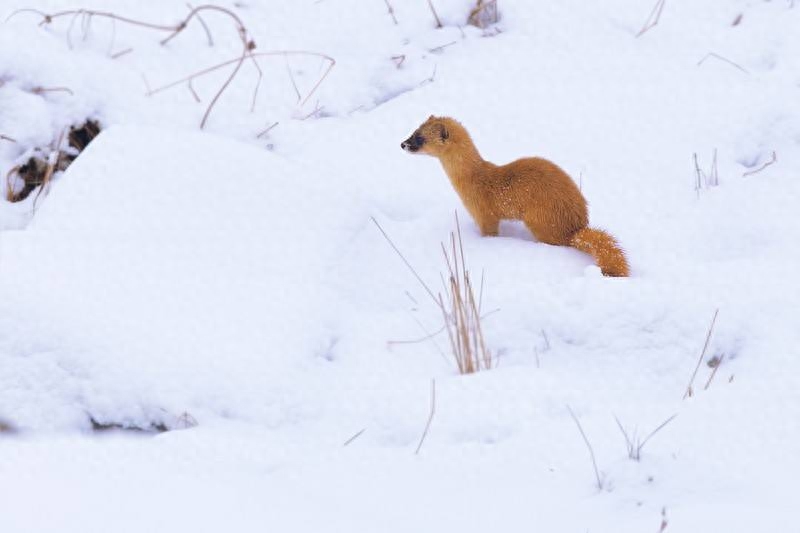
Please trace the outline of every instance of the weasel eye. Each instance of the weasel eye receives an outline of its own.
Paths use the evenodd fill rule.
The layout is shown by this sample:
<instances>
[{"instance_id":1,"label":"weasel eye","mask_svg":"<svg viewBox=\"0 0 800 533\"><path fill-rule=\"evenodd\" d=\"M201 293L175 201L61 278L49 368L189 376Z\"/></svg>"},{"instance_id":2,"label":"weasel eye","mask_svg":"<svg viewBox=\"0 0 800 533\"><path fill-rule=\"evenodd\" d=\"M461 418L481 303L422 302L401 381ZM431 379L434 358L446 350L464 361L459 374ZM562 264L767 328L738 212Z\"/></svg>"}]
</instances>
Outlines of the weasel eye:
<instances>
[{"instance_id":1,"label":"weasel eye","mask_svg":"<svg viewBox=\"0 0 800 533\"><path fill-rule=\"evenodd\" d=\"M418 146L420 146L424 144L425 140L423 136L419 134L415 134L414 137L414 143Z\"/></svg>"}]
</instances>

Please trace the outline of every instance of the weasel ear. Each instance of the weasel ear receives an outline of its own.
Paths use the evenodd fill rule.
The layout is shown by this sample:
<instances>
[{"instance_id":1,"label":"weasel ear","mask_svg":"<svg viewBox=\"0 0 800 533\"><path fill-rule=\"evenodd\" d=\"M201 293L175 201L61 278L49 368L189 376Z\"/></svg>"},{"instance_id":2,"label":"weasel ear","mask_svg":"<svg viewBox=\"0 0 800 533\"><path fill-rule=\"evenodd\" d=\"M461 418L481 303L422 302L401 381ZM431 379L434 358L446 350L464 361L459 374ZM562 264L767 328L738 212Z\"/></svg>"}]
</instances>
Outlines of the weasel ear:
<instances>
[{"instance_id":1,"label":"weasel ear","mask_svg":"<svg viewBox=\"0 0 800 533\"><path fill-rule=\"evenodd\" d=\"M449 133L445 125L441 124L439 127L440 131L440 136L443 141L448 139L449 137Z\"/></svg>"}]
</instances>

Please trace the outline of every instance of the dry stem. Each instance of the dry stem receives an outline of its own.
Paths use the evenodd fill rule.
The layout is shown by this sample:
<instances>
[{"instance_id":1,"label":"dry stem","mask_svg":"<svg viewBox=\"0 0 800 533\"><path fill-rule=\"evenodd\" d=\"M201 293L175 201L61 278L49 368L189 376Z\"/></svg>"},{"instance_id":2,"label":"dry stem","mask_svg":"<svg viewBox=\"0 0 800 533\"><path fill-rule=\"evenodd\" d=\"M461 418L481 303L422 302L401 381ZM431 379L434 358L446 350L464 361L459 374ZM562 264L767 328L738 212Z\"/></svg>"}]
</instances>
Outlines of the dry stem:
<instances>
[{"instance_id":1,"label":"dry stem","mask_svg":"<svg viewBox=\"0 0 800 533\"><path fill-rule=\"evenodd\" d=\"M733 66L744 73L750 75L750 72L738 64L716 53L710 52L700 60L697 64L698 67L702 65L707 59L711 58L715 58L729 64Z\"/></svg>"},{"instance_id":2,"label":"dry stem","mask_svg":"<svg viewBox=\"0 0 800 533\"><path fill-rule=\"evenodd\" d=\"M717 308L714 313L711 323L709 327L704 345L694 371L687 386L683 399L692 396L693 392L692 386L707 350L713 330L718 314L719 309Z\"/></svg>"},{"instance_id":3,"label":"dry stem","mask_svg":"<svg viewBox=\"0 0 800 533\"><path fill-rule=\"evenodd\" d=\"M775 151L773 151L771 159L757 169L752 171L745 172L741 177L746 177L760 172L769 166L777 162L777 156Z\"/></svg>"},{"instance_id":4,"label":"dry stem","mask_svg":"<svg viewBox=\"0 0 800 533\"><path fill-rule=\"evenodd\" d=\"M435 9L433 5L432 0L427 0L428 2L429 7L433 15L436 22L436 27L439 28L443 27L443 26Z\"/></svg>"},{"instance_id":5,"label":"dry stem","mask_svg":"<svg viewBox=\"0 0 800 533\"><path fill-rule=\"evenodd\" d=\"M603 490L603 483L597 464L592 446L582 427L579 420L569 405L567 407L570 415L576 424L589 451L594 471L596 478L596 482L598 490Z\"/></svg>"},{"instance_id":6,"label":"dry stem","mask_svg":"<svg viewBox=\"0 0 800 533\"><path fill-rule=\"evenodd\" d=\"M435 413L435 403L436 397L435 380L431 380L431 404L429 416L423 433L420 440L418 445L415 451L415 455L418 455L426 437L428 433Z\"/></svg>"},{"instance_id":7,"label":"dry stem","mask_svg":"<svg viewBox=\"0 0 800 533\"><path fill-rule=\"evenodd\" d=\"M392 6L389 1L390 0L384 0L388 10L388 12L391 17L393 21L394 25L398 25L398 21L394 13L394 10Z\"/></svg>"},{"instance_id":8,"label":"dry stem","mask_svg":"<svg viewBox=\"0 0 800 533\"><path fill-rule=\"evenodd\" d=\"M650 14L646 20L644 25L636 36L637 38L639 37L658 24L661 15L665 4L665 0L657 0Z\"/></svg>"}]
</instances>

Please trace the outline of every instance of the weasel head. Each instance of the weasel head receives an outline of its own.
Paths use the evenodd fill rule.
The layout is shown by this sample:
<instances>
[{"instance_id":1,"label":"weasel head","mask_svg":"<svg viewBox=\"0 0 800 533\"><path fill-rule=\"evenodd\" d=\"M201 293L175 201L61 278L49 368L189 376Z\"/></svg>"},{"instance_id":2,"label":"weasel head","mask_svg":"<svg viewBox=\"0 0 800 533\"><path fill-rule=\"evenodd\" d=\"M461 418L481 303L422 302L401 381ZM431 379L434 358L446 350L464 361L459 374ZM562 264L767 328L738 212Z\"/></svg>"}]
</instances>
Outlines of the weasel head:
<instances>
[{"instance_id":1,"label":"weasel head","mask_svg":"<svg viewBox=\"0 0 800 533\"><path fill-rule=\"evenodd\" d=\"M460 137L466 135L466 131L458 122L451 118L430 116L408 139L401 143L401 148L408 152L425 154L440 158L450 150Z\"/></svg>"}]
</instances>

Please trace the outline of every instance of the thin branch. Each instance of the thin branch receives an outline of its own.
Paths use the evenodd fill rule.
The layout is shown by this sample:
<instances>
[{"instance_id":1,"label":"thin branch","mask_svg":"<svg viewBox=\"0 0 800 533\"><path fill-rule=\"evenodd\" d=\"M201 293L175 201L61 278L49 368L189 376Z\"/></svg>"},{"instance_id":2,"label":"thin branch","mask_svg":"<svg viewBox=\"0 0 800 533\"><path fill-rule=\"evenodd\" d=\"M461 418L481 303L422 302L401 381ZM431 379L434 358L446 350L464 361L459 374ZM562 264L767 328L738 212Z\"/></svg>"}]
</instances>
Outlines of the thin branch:
<instances>
[{"instance_id":1,"label":"thin branch","mask_svg":"<svg viewBox=\"0 0 800 533\"><path fill-rule=\"evenodd\" d=\"M188 88L190 91L194 98L197 103L201 103L201 100L199 96L196 92L192 84L192 80L188 80L187 84Z\"/></svg>"},{"instance_id":2,"label":"thin branch","mask_svg":"<svg viewBox=\"0 0 800 533\"><path fill-rule=\"evenodd\" d=\"M415 451L415 455L418 455L426 437L430 428L435 412L435 402L436 398L435 393L436 392L435 385L435 380L431 380L431 404L429 417L426 424L425 428L418 445Z\"/></svg>"},{"instance_id":3,"label":"thin branch","mask_svg":"<svg viewBox=\"0 0 800 533\"><path fill-rule=\"evenodd\" d=\"M2 134L0 134L0 140L5 140L13 143L17 143L18 141L15 139L6 135Z\"/></svg>"},{"instance_id":4,"label":"thin branch","mask_svg":"<svg viewBox=\"0 0 800 533\"><path fill-rule=\"evenodd\" d=\"M268 133L280 123L276 121L264 130L260 132L257 136L257 138L261 138Z\"/></svg>"},{"instance_id":5,"label":"thin branch","mask_svg":"<svg viewBox=\"0 0 800 533\"><path fill-rule=\"evenodd\" d=\"M666 426L673 420L677 417L677 413L667 419L650 433L647 437L638 444L637 449L637 457L640 457L641 451L649 440L662 429Z\"/></svg>"},{"instance_id":6,"label":"thin branch","mask_svg":"<svg viewBox=\"0 0 800 533\"><path fill-rule=\"evenodd\" d=\"M710 58L714 58L722 61L736 68L742 72L749 75L751 74L749 71L738 64L716 53L710 52L700 60L697 64L698 67L702 65L706 60Z\"/></svg>"},{"instance_id":7,"label":"thin branch","mask_svg":"<svg viewBox=\"0 0 800 533\"><path fill-rule=\"evenodd\" d=\"M592 446L585 433L580 422L570 406L566 406L570 415L576 424L589 451L596 479L598 490L603 490L603 483L597 464Z\"/></svg>"},{"instance_id":8,"label":"thin branch","mask_svg":"<svg viewBox=\"0 0 800 533\"><path fill-rule=\"evenodd\" d=\"M233 19L236 24L239 36L243 43L245 48L249 48L248 44L247 31L241 19L232 11L223 7L210 4L206 4L191 9L191 10L184 20L171 28L172 33L161 41L160 44L165 45L173 39L186 28L190 21L195 17L200 18L200 13L205 10L216 11L224 14Z\"/></svg>"},{"instance_id":9,"label":"thin branch","mask_svg":"<svg viewBox=\"0 0 800 533\"><path fill-rule=\"evenodd\" d=\"M398 21L394 13L394 10L392 6L389 1L390 0L384 0L388 10L388 12L391 17L393 21L394 25L398 25Z\"/></svg>"},{"instance_id":10,"label":"thin branch","mask_svg":"<svg viewBox=\"0 0 800 533\"><path fill-rule=\"evenodd\" d=\"M777 162L777 156L775 151L773 151L771 159L757 169L752 171L745 172L741 177L746 177L760 172L769 166Z\"/></svg>"},{"instance_id":11,"label":"thin branch","mask_svg":"<svg viewBox=\"0 0 800 533\"><path fill-rule=\"evenodd\" d=\"M200 128L203 129L213 108L223 93L233 80L246 59L248 54L247 50L244 50L235 67L231 73L212 99L204 114L200 124Z\"/></svg>"},{"instance_id":12,"label":"thin branch","mask_svg":"<svg viewBox=\"0 0 800 533\"><path fill-rule=\"evenodd\" d=\"M288 56L285 56L285 66L294 90L296 94L297 98L298 103L302 98L301 94L299 90L293 73L290 65Z\"/></svg>"},{"instance_id":13,"label":"thin branch","mask_svg":"<svg viewBox=\"0 0 800 533\"><path fill-rule=\"evenodd\" d=\"M616 422L618 427L623 435L626 442L626 446L628 451L628 457L632 458L635 447L632 441L624 427L618 417L614 414L614 418Z\"/></svg>"},{"instance_id":14,"label":"thin branch","mask_svg":"<svg viewBox=\"0 0 800 533\"><path fill-rule=\"evenodd\" d=\"M214 47L214 42L212 34L208 26L202 17L198 14L197 16L198 20L202 26L206 34L209 47ZM195 9L190 3L186 3L187 7L191 10Z\"/></svg>"},{"instance_id":15,"label":"thin branch","mask_svg":"<svg viewBox=\"0 0 800 533\"><path fill-rule=\"evenodd\" d=\"M352 443L354 441L359 437L365 432L367 428L365 427L359 431L351 437L346 441L344 442L343 447L345 447Z\"/></svg>"},{"instance_id":16,"label":"thin branch","mask_svg":"<svg viewBox=\"0 0 800 533\"><path fill-rule=\"evenodd\" d=\"M132 52L134 48L128 48L121 51L117 52L110 56L112 60L113 59L117 59Z\"/></svg>"},{"instance_id":17,"label":"thin branch","mask_svg":"<svg viewBox=\"0 0 800 533\"><path fill-rule=\"evenodd\" d=\"M70 88L66 87L51 87L51 88L36 86L29 91L34 94L41 95L50 92L65 92L74 97L74 92Z\"/></svg>"},{"instance_id":18,"label":"thin branch","mask_svg":"<svg viewBox=\"0 0 800 533\"><path fill-rule=\"evenodd\" d=\"M373 222L393 249L398 255L432 299L436 305L440 307L444 312L445 308L440 295L438 299L421 277L384 230L374 217L370 217Z\"/></svg>"},{"instance_id":19,"label":"thin branch","mask_svg":"<svg viewBox=\"0 0 800 533\"><path fill-rule=\"evenodd\" d=\"M69 16L73 17L85 14L98 17L107 18L146 28L162 31L174 31L179 27L175 25L167 25L155 24L128 18L109 12L83 9L71 10L67 10L50 14L34 9L26 8L24 9L19 9L13 12L6 18L6 22L17 15L23 13L33 13L39 15L42 19L39 24L40 26L52 23L54 19Z\"/></svg>"},{"instance_id":20,"label":"thin branch","mask_svg":"<svg viewBox=\"0 0 800 533\"><path fill-rule=\"evenodd\" d=\"M246 56L251 58L296 55L312 56L319 57L329 62L329 65L327 69L307 95L301 105L305 104L307 100L311 97L321 84L335 65L336 61L331 57L321 53L305 51L290 50L286 51L275 51L250 53ZM188 80L200 77L230 65L242 62L241 56L234 59L225 61L216 65L206 68L175 81L148 91L146 96L151 96L187 82Z\"/></svg>"},{"instance_id":21,"label":"thin branch","mask_svg":"<svg viewBox=\"0 0 800 533\"><path fill-rule=\"evenodd\" d=\"M389 347L396 345L416 344L424 342L432 339L441 333L445 331L446 326L442 326L441 328L436 331L432 333L428 333L424 336L416 339L408 340L390 340L386 342Z\"/></svg>"},{"instance_id":22,"label":"thin branch","mask_svg":"<svg viewBox=\"0 0 800 533\"><path fill-rule=\"evenodd\" d=\"M719 358L714 365L711 373L704 387L704 390L708 390L718 370L725 358L724 352Z\"/></svg>"},{"instance_id":23,"label":"thin branch","mask_svg":"<svg viewBox=\"0 0 800 533\"><path fill-rule=\"evenodd\" d=\"M428 4L436 22L436 27L438 28L442 28L443 26L439 17L433 5L432 0L427 0Z\"/></svg>"},{"instance_id":24,"label":"thin branch","mask_svg":"<svg viewBox=\"0 0 800 533\"><path fill-rule=\"evenodd\" d=\"M447 47L457 44L458 41L452 41L445 44L432 48L428 50L430 53L438 53L445 49Z\"/></svg>"},{"instance_id":25,"label":"thin branch","mask_svg":"<svg viewBox=\"0 0 800 533\"><path fill-rule=\"evenodd\" d=\"M253 92L250 111L252 113L255 111L257 99L263 77L263 72L258 63L253 56L253 54L248 54L253 63L257 71L258 77Z\"/></svg>"},{"instance_id":26,"label":"thin branch","mask_svg":"<svg viewBox=\"0 0 800 533\"><path fill-rule=\"evenodd\" d=\"M657 0L650 14L646 20L644 25L636 36L637 38L645 33L658 24L665 4L665 0Z\"/></svg>"},{"instance_id":27,"label":"thin branch","mask_svg":"<svg viewBox=\"0 0 800 533\"><path fill-rule=\"evenodd\" d=\"M692 396L693 392L692 386L704 357L710 341L715 323L717 318L719 309L717 308L714 313L711 323L709 327L704 345L694 371L687 386L683 399Z\"/></svg>"}]
</instances>

